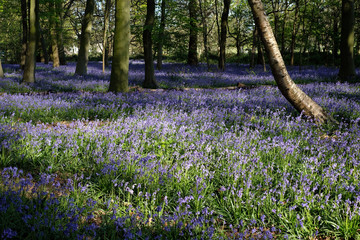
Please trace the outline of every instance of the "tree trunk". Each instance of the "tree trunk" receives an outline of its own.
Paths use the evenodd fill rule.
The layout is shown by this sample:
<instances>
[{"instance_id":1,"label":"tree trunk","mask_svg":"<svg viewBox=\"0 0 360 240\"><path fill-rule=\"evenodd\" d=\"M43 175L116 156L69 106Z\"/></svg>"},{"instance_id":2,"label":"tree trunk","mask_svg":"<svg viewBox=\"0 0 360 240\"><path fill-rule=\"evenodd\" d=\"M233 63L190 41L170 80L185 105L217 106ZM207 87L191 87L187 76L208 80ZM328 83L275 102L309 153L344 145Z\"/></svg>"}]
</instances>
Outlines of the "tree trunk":
<instances>
[{"instance_id":1,"label":"tree trunk","mask_svg":"<svg viewBox=\"0 0 360 240\"><path fill-rule=\"evenodd\" d=\"M28 15L27 17L28 4L27 0L21 0L21 5L22 23L22 47L21 58L20 67L23 71L25 67L26 52L27 48L28 34Z\"/></svg>"},{"instance_id":2,"label":"tree trunk","mask_svg":"<svg viewBox=\"0 0 360 240\"><path fill-rule=\"evenodd\" d=\"M95 4L94 0L87 0L85 12L83 19L80 40L80 47L78 57L75 74L82 75L83 75L87 74L87 70L88 58L90 46L91 31L92 25L93 15Z\"/></svg>"},{"instance_id":3,"label":"tree trunk","mask_svg":"<svg viewBox=\"0 0 360 240\"><path fill-rule=\"evenodd\" d=\"M155 79L154 70L153 56L152 51L152 32L155 16L155 0L147 0L147 12L143 33L144 57L145 61L145 79L143 85L144 88L158 88L158 86Z\"/></svg>"},{"instance_id":4,"label":"tree trunk","mask_svg":"<svg viewBox=\"0 0 360 240\"><path fill-rule=\"evenodd\" d=\"M162 0L161 7L161 17L160 24L159 39L158 46L157 63L157 69L160 70L162 69L163 48L164 33L165 27L165 16L166 0Z\"/></svg>"},{"instance_id":5,"label":"tree trunk","mask_svg":"<svg viewBox=\"0 0 360 240\"><path fill-rule=\"evenodd\" d=\"M0 60L0 78L3 78L4 76L4 74L2 66L1 59Z\"/></svg>"},{"instance_id":6,"label":"tree trunk","mask_svg":"<svg viewBox=\"0 0 360 240\"><path fill-rule=\"evenodd\" d=\"M208 49L208 38L207 40L208 35L207 31L208 31L207 27L207 23L206 18L207 14L203 8L202 5L201 0L199 0L200 14L201 14L203 29L203 40L205 56L206 59L207 69L210 70L209 50ZM204 0L204 4L206 7L206 0Z\"/></svg>"},{"instance_id":7,"label":"tree trunk","mask_svg":"<svg viewBox=\"0 0 360 240\"><path fill-rule=\"evenodd\" d=\"M287 18L288 1L286 0L285 1L285 10L283 16L284 14L284 19L282 24L281 41L281 52L283 56L285 53L285 30Z\"/></svg>"},{"instance_id":8,"label":"tree trunk","mask_svg":"<svg viewBox=\"0 0 360 240\"><path fill-rule=\"evenodd\" d=\"M27 51L26 56L25 65L22 82L27 83L34 83L35 81L35 77L36 57L36 50L38 39L38 29L39 23L38 25L39 18L38 14L39 8L39 4L38 0L30 0L29 15L29 41L27 47Z\"/></svg>"},{"instance_id":9,"label":"tree trunk","mask_svg":"<svg viewBox=\"0 0 360 240\"><path fill-rule=\"evenodd\" d=\"M295 52L296 36L299 28L299 24L297 24L298 17L299 13L299 0L296 0L295 3L295 13L292 32L291 38L290 55L290 65L293 66L294 66L294 58Z\"/></svg>"},{"instance_id":10,"label":"tree trunk","mask_svg":"<svg viewBox=\"0 0 360 240\"><path fill-rule=\"evenodd\" d=\"M116 7L115 10L115 26L114 47L113 58L111 72L109 91L118 92L128 92L128 81L129 59L130 30L130 0L115 0Z\"/></svg>"},{"instance_id":11,"label":"tree trunk","mask_svg":"<svg viewBox=\"0 0 360 240\"><path fill-rule=\"evenodd\" d=\"M316 103L307 95L293 82L288 73L284 62L282 57L274 35L265 13L261 0L247 0L251 8L255 22L259 30L260 35L264 46L268 54L270 66L275 80L277 84L279 89L283 95L299 112L303 112L305 115L309 116L319 123L323 123L330 119L330 118L323 108Z\"/></svg>"},{"instance_id":12,"label":"tree trunk","mask_svg":"<svg viewBox=\"0 0 360 240\"><path fill-rule=\"evenodd\" d=\"M254 68L255 66L255 54L257 42L257 28L256 25L253 31L253 40L251 52L250 67L250 68Z\"/></svg>"},{"instance_id":13,"label":"tree trunk","mask_svg":"<svg viewBox=\"0 0 360 240\"><path fill-rule=\"evenodd\" d=\"M226 54L226 44L228 20L229 11L231 0L224 0L224 7L221 19L221 29L220 48L219 67L219 69L223 71L225 70Z\"/></svg>"},{"instance_id":14,"label":"tree trunk","mask_svg":"<svg viewBox=\"0 0 360 240\"><path fill-rule=\"evenodd\" d=\"M198 64L197 47L198 36L197 21L197 13L198 15L197 6L197 1L195 0L189 0L189 6L188 4L190 23L190 28L189 41L188 58L187 63L190 65L196 65Z\"/></svg>"},{"instance_id":15,"label":"tree trunk","mask_svg":"<svg viewBox=\"0 0 360 240\"><path fill-rule=\"evenodd\" d=\"M55 4L54 0L50 2L50 7L49 5L50 11L50 22L51 42L52 55L53 67L55 68L60 66L59 53L58 49L57 34L57 17L55 13L56 9L55 8Z\"/></svg>"},{"instance_id":16,"label":"tree trunk","mask_svg":"<svg viewBox=\"0 0 360 240\"><path fill-rule=\"evenodd\" d=\"M341 52L341 62L339 72L339 76L342 81L347 81L352 79L355 75L355 69L353 56L354 40L354 24L355 20L354 15L354 0L342 0L342 9L341 32L341 44L340 48Z\"/></svg>"},{"instance_id":17,"label":"tree trunk","mask_svg":"<svg viewBox=\"0 0 360 240\"><path fill-rule=\"evenodd\" d=\"M333 19L333 41L332 58L332 65L334 66L338 65L336 63L337 58L338 58L339 43L338 39L339 41L338 34L339 36L338 23L338 17L335 9Z\"/></svg>"},{"instance_id":18,"label":"tree trunk","mask_svg":"<svg viewBox=\"0 0 360 240\"><path fill-rule=\"evenodd\" d=\"M63 25L64 20L63 9L63 1L56 1L56 8L57 16L59 20L56 25L57 27L57 39L58 49L59 59L60 65L66 65L66 59L64 46L63 33L63 29L64 23ZM70 0L68 8L72 5L73 1L74 0Z\"/></svg>"},{"instance_id":19,"label":"tree trunk","mask_svg":"<svg viewBox=\"0 0 360 240\"><path fill-rule=\"evenodd\" d=\"M105 68L107 60L106 61L107 53L106 55L107 41L107 34L109 26L109 22L110 10L111 0L106 0L105 5L104 16L104 20L103 37L103 42L102 59L102 69L104 74L105 72Z\"/></svg>"},{"instance_id":20,"label":"tree trunk","mask_svg":"<svg viewBox=\"0 0 360 240\"><path fill-rule=\"evenodd\" d=\"M45 64L48 64L49 62L49 57L47 49L47 45L44 38L41 27L40 28L40 24L39 23L38 30L39 28L39 33L41 45L44 61Z\"/></svg>"},{"instance_id":21,"label":"tree trunk","mask_svg":"<svg viewBox=\"0 0 360 240\"><path fill-rule=\"evenodd\" d=\"M258 52L257 63L263 66L263 71L266 72L266 66L265 57L262 49L261 42L259 35L257 33L257 44Z\"/></svg>"}]
</instances>

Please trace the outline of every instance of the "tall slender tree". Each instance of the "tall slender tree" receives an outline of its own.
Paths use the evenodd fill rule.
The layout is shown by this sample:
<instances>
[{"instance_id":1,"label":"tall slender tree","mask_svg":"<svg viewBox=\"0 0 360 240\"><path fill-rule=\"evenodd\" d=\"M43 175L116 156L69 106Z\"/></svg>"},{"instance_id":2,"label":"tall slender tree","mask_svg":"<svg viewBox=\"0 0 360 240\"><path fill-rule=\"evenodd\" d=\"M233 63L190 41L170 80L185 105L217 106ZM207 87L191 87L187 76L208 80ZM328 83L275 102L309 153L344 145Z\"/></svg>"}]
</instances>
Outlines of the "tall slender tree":
<instances>
[{"instance_id":1,"label":"tall slender tree","mask_svg":"<svg viewBox=\"0 0 360 240\"><path fill-rule=\"evenodd\" d=\"M21 56L20 67L23 71L25 67L26 52L27 48L28 34L28 1L26 0L21 0L21 5L22 23L22 47Z\"/></svg>"},{"instance_id":2,"label":"tall slender tree","mask_svg":"<svg viewBox=\"0 0 360 240\"><path fill-rule=\"evenodd\" d=\"M57 25L59 24L55 23L58 21L56 14L55 15L56 11L55 2L57 0L51 0L49 6L50 17L49 21L50 25L51 45L52 56L53 66L55 68L60 66L59 51L58 47L58 43L57 30L58 32Z\"/></svg>"},{"instance_id":3,"label":"tall slender tree","mask_svg":"<svg viewBox=\"0 0 360 240\"><path fill-rule=\"evenodd\" d=\"M256 25L259 30L260 35L264 46L267 52L272 73L277 84L279 89L285 98L300 112L302 112L306 115L311 117L320 123L324 123L325 121L330 120L330 116L325 112L323 108L316 103L297 86L290 77L288 73L284 62L277 43L268 20L261 0L247 0L251 8Z\"/></svg>"},{"instance_id":4,"label":"tall slender tree","mask_svg":"<svg viewBox=\"0 0 360 240\"><path fill-rule=\"evenodd\" d=\"M39 9L39 1L37 0L30 0L29 5L29 40L27 46L27 48L25 64L22 82L25 83L31 83L35 82L35 77L36 57L36 51L38 39L38 28L39 24L37 23L39 20L39 15L38 17Z\"/></svg>"},{"instance_id":5,"label":"tall slender tree","mask_svg":"<svg viewBox=\"0 0 360 240\"><path fill-rule=\"evenodd\" d=\"M83 18L82 25L80 40L80 46L77 63L75 73L79 75L83 75L87 74L87 70L88 58L90 46L91 31L92 27L93 16L95 5L95 0L87 0L86 4L85 13Z\"/></svg>"},{"instance_id":6,"label":"tall slender tree","mask_svg":"<svg viewBox=\"0 0 360 240\"><path fill-rule=\"evenodd\" d=\"M1 59L0 60L0 78L3 78L4 76L4 74L2 66Z\"/></svg>"},{"instance_id":7,"label":"tall slender tree","mask_svg":"<svg viewBox=\"0 0 360 240\"><path fill-rule=\"evenodd\" d=\"M341 30L341 41L340 52L341 62L339 72L339 76L341 80L345 81L349 80L355 76L355 68L353 55L354 43L354 25L355 21L354 8L354 0L342 0L342 7Z\"/></svg>"},{"instance_id":8,"label":"tall slender tree","mask_svg":"<svg viewBox=\"0 0 360 240\"><path fill-rule=\"evenodd\" d=\"M189 4L188 5L190 22L189 27L190 27L188 55L187 63L190 65L197 65L198 63L197 48L198 36L197 15L198 13L197 0L189 0Z\"/></svg>"},{"instance_id":9,"label":"tall slender tree","mask_svg":"<svg viewBox=\"0 0 360 240\"><path fill-rule=\"evenodd\" d=\"M128 92L128 81L129 59L130 30L130 0L115 0L115 29L113 53L113 57L110 81L109 91L116 92Z\"/></svg>"},{"instance_id":10,"label":"tall slender tree","mask_svg":"<svg viewBox=\"0 0 360 240\"><path fill-rule=\"evenodd\" d=\"M103 36L103 43L102 60L102 69L104 74L105 72L105 67L107 64L107 58L106 60L107 54L106 55L107 49L107 34L109 26L110 8L111 4L111 0L106 0L105 4L104 15L104 19Z\"/></svg>"},{"instance_id":11,"label":"tall slender tree","mask_svg":"<svg viewBox=\"0 0 360 240\"><path fill-rule=\"evenodd\" d=\"M231 0L224 0L224 5L223 12L221 18L221 27L220 46L220 50L219 65L219 69L224 71L225 69L226 47L226 43L228 26L228 19L229 11Z\"/></svg>"},{"instance_id":12,"label":"tall slender tree","mask_svg":"<svg viewBox=\"0 0 360 240\"><path fill-rule=\"evenodd\" d=\"M161 18L160 22L159 39L158 45L157 64L157 69L160 70L161 70L162 66L163 50L163 42L164 38L165 24L166 4L166 0L162 0L161 7Z\"/></svg>"},{"instance_id":13,"label":"tall slender tree","mask_svg":"<svg viewBox=\"0 0 360 240\"><path fill-rule=\"evenodd\" d=\"M157 81L156 83L154 72L153 54L152 51L152 33L155 17L155 0L147 0L147 11L146 18L143 31L143 44L144 48L145 70L145 79L143 85L144 88L158 88Z\"/></svg>"}]
</instances>

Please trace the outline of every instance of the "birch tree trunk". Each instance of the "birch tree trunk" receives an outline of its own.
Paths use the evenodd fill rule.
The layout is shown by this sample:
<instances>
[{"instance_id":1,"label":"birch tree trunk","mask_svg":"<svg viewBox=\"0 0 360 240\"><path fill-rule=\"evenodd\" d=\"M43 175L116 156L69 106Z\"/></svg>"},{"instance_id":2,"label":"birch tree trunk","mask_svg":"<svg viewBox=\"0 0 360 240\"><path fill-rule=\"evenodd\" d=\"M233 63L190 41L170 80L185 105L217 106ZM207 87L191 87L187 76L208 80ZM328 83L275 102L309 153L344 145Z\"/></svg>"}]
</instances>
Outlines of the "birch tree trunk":
<instances>
[{"instance_id":1,"label":"birch tree trunk","mask_svg":"<svg viewBox=\"0 0 360 240\"><path fill-rule=\"evenodd\" d=\"M90 47L90 42L92 25L93 15L95 5L95 1L93 0L87 0L85 12L83 19L80 40L80 47L78 57L75 74L82 75L83 75L87 74L87 70L88 58Z\"/></svg>"},{"instance_id":2,"label":"birch tree trunk","mask_svg":"<svg viewBox=\"0 0 360 240\"><path fill-rule=\"evenodd\" d=\"M247 0L250 6L253 14L254 19L264 46L267 52L272 73L280 91L287 100L299 111L312 118L319 123L323 123L330 119L330 116L325 112L323 108L316 103L297 86L290 77L288 73L275 38L268 20L265 13L261 0Z\"/></svg>"},{"instance_id":3,"label":"birch tree trunk","mask_svg":"<svg viewBox=\"0 0 360 240\"><path fill-rule=\"evenodd\" d=\"M115 0L116 7L115 8L115 26L114 45L113 50L114 48L110 82L109 91L116 92L128 92L128 81L129 59L130 30L130 0Z\"/></svg>"}]
</instances>

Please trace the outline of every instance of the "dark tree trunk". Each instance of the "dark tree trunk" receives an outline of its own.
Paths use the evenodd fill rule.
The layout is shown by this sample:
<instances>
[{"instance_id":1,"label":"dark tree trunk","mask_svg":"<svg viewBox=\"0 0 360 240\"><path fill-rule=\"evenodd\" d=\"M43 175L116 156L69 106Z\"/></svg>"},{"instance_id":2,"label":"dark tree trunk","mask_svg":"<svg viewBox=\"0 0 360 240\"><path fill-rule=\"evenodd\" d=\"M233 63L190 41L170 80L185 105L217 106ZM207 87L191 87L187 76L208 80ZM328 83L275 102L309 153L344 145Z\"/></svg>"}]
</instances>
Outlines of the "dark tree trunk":
<instances>
[{"instance_id":1,"label":"dark tree trunk","mask_svg":"<svg viewBox=\"0 0 360 240\"><path fill-rule=\"evenodd\" d=\"M290 65L293 66L294 64L294 54L295 56L294 50L295 52L296 37L299 27L298 21L299 9L299 0L296 0L295 3L295 13L292 32L291 38L290 55Z\"/></svg>"},{"instance_id":2,"label":"dark tree trunk","mask_svg":"<svg viewBox=\"0 0 360 240\"><path fill-rule=\"evenodd\" d=\"M50 25L51 39L52 59L53 63L53 67L55 68L60 66L60 61L59 57L57 32L58 32L57 25L57 17L55 13L56 11L55 2L56 1L52 0L49 7L50 9Z\"/></svg>"},{"instance_id":3,"label":"dark tree trunk","mask_svg":"<svg viewBox=\"0 0 360 240\"><path fill-rule=\"evenodd\" d=\"M283 15L284 15L283 23L282 24L281 41L281 53L284 54L285 54L285 30L287 18L288 1L286 0L285 1L285 10Z\"/></svg>"},{"instance_id":4,"label":"dark tree trunk","mask_svg":"<svg viewBox=\"0 0 360 240\"><path fill-rule=\"evenodd\" d=\"M44 38L41 27L40 28L40 23L39 26L38 25L40 39L42 52L44 60L44 63L47 64L49 63L49 57L47 49L47 45Z\"/></svg>"},{"instance_id":5,"label":"dark tree trunk","mask_svg":"<svg viewBox=\"0 0 360 240\"><path fill-rule=\"evenodd\" d=\"M334 13L333 20L333 41L332 58L332 65L334 66L338 65L336 63L336 59L338 58L339 42L339 36L338 38L339 33L338 26L338 16L335 11Z\"/></svg>"},{"instance_id":6,"label":"dark tree trunk","mask_svg":"<svg viewBox=\"0 0 360 240\"><path fill-rule=\"evenodd\" d=\"M109 91L118 92L128 92L128 81L129 59L130 30L130 0L115 0L116 7L115 10L115 26L114 47L113 58L111 72Z\"/></svg>"},{"instance_id":7,"label":"dark tree trunk","mask_svg":"<svg viewBox=\"0 0 360 240\"><path fill-rule=\"evenodd\" d=\"M158 88L158 86L155 79L154 70L153 56L152 51L152 32L155 16L155 0L147 0L147 12L143 33L144 57L145 61L145 79L143 85L144 88Z\"/></svg>"},{"instance_id":8,"label":"dark tree trunk","mask_svg":"<svg viewBox=\"0 0 360 240\"><path fill-rule=\"evenodd\" d=\"M102 60L102 69L104 74L105 72L105 67L107 62L106 58L107 56L106 52L107 46L107 34L109 26L109 22L110 10L111 0L106 0L104 14L104 20L103 37L103 43Z\"/></svg>"},{"instance_id":9,"label":"dark tree trunk","mask_svg":"<svg viewBox=\"0 0 360 240\"><path fill-rule=\"evenodd\" d=\"M201 15L203 30L202 32L203 36L203 40L205 56L207 67L208 70L210 70L210 61L209 57L208 40L208 36L207 19L206 21L207 14L205 11L205 9L203 9L201 1L203 0L199 0L200 15ZM204 0L204 3L206 3L206 0ZM207 5L205 4L204 4L205 6Z\"/></svg>"},{"instance_id":10,"label":"dark tree trunk","mask_svg":"<svg viewBox=\"0 0 360 240\"><path fill-rule=\"evenodd\" d=\"M163 48L164 33L165 27L165 16L166 0L162 0L161 7L161 17L160 24L159 39L158 46L157 63L157 69L160 70L162 69Z\"/></svg>"},{"instance_id":11,"label":"dark tree trunk","mask_svg":"<svg viewBox=\"0 0 360 240\"><path fill-rule=\"evenodd\" d=\"M21 5L22 23L22 47L21 58L20 67L23 71L25 67L26 52L27 48L28 34L28 15L27 17L28 4L27 0L21 0Z\"/></svg>"},{"instance_id":12,"label":"dark tree trunk","mask_svg":"<svg viewBox=\"0 0 360 240\"><path fill-rule=\"evenodd\" d=\"M278 46L274 35L265 13L261 0L247 0L251 8L255 22L259 30L260 35L264 46L267 52L272 73L277 84L279 89L283 95L299 112L302 112L306 115L312 117L316 122L323 123L330 118L323 108L316 103L307 95L293 82L288 73L285 64L283 60Z\"/></svg>"},{"instance_id":13,"label":"dark tree trunk","mask_svg":"<svg viewBox=\"0 0 360 240\"><path fill-rule=\"evenodd\" d=\"M2 66L1 59L0 60L0 78L3 78L4 76L4 74Z\"/></svg>"},{"instance_id":14,"label":"dark tree trunk","mask_svg":"<svg viewBox=\"0 0 360 240\"><path fill-rule=\"evenodd\" d=\"M352 79L355 75L355 69L353 56L354 42L354 24L355 20L354 13L354 0L342 0L342 9L341 32L341 44L340 48L341 52L341 62L339 72L339 76L342 81L347 81Z\"/></svg>"},{"instance_id":15,"label":"dark tree trunk","mask_svg":"<svg viewBox=\"0 0 360 240\"><path fill-rule=\"evenodd\" d=\"M266 72L266 65L264 53L262 49L260 37L259 37L257 33L258 42L257 40L257 44L258 52L257 60L257 64L259 64L263 66L263 71Z\"/></svg>"},{"instance_id":16,"label":"dark tree trunk","mask_svg":"<svg viewBox=\"0 0 360 240\"><path fill-rule=\"evenodd\" d=\"M39 10L39 4L38 0L30 0L29 15L29 43L28 41L26 56L25 65L22 82L25 83L31 83L35 82L35 77L36 57L36 50L38 39L38 30L39 22L38 24L39 18L38 14Z\"/></svg>"},{"instance_id":17,"label":"dark tree trunk","mask_svg":"<svg viewBox=\"0 0 360 240\"><path fill-rule=\"evenodd\" d=\"M82 23L82 27L80 39L80 47L78 57L75 74L82 75L83 75L87 74L88 54L89 54L90 44L91 32L93 16L94 9L95 5L95 1L93 0L87 0L85 12Z\"/></svg>"},{"instance_id":18,"label":"dark tree trunk","mask_svg":"<svg viewBox=\"0 0 360 240\"><path fill-rule=\"evenodd\" d=\"M253 31L253 40L251 52L250 67L250 68L254 68L255 66L255 54L257 42L257 28L256 25Z\"/></svg>"},{"instance_id":19,"label":"dark tree trunk","mask_svg":"<svg viewBox=\"0 0 360 240\"><path fill-rule=\"evenodd\" d=\"M60 65L66 65L66 59L64 47L63 32L64 31L63 29L64 23L63 25L64 20L63 9L63 2L61 1L56 1L56 10L57 16L59 20L56 25L57 27L57 39L58 49L59 59ZM69 7L72 5L73 1L74 0L70 0L68 8Z\"/></svg>"},{"instance_id":20,"label":"dark tree trunk","mask_svg":"<svg viewBox=\"0 0 360 240\"><path fill-rule=\"evenodd\" d=\"M226 44L228 20L229 11L231 0L224 0L224 7L221 19L221 29L220 48L219 67L219 69L223 71L225 70L226 54Z\"/></svg>"},{"instance_id":21,"label":"dark tree trunk","mask_svg":"<svg viewBox=\"0 0 360 240\"><path fill-rule=\"evenodd\" d=\"M198 15L197 6L197 0L189 0L189 5L188 5L190 21L190 28L189 41L188 58L187 63L190 65L198 65L197 48L198 37L197 20L197 13Z\"/></svg>"}]
</instances>

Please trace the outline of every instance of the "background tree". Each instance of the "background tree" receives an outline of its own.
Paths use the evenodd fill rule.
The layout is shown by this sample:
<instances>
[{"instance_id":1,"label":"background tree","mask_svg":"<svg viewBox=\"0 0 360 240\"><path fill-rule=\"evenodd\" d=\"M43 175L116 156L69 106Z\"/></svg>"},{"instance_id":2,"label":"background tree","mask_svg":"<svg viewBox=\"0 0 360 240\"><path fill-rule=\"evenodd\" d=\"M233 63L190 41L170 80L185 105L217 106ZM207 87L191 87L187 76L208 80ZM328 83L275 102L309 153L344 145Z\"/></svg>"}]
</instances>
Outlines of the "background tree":
<instances>
[{"instance_id":1,"label":"background tree","mask_svg":"<svg viewBox=\"0 0 360 240\"><path fill-rule=\"evenodd\" d=\"M157 64L157 69L160 70L161 70L162 66L163 50L164 35L165 27L165 17L166 11L165 13L166 4L166 0L162 0L161 5L161 17L159 34L158 41L158 45Z\"/></svg>"},{"instance_id":2,"label":"background tree","mask_svg":"<svg viewBox=\"0 0 360 240\"><path fill-rule=\"evenodd\" d=\"M95 1L93 0L87 0L86 5L85 14L83 18L82 25L80 40L80 46L79 50L77 63L75 73L79 75L83 75L87 74L87 70L88 58L90 46L91 30L92 26L93 16L95 5Z\"/></svg>"},{"instance_id":3,"label":"background tree","mask_svg":"<svg viewBox=\"0 0 360 240\"><path fill-rule=\"evenodd\" d=\"M103 37L103 41L102 60L103 64L102 62L103 73L105 73L105 67L107 64L107 34L109 26L110 11L111 1L112 0L106 0L105 4L104 15L104 20ZM116 23L116 18L115 21Z\"/></svg>"},{"instance_id":4,"label":"background tree","mask_svg":"<svg viewBox=\"0 0 360 240\"><path fill-rule=\"evenodd\" d=\"M3 67L2 69L1 58L0 61L0 78L3 78L4 76Z\"/></svg>"},{"instance_id":5,"label":"background tree","mask_svg":"<svg viewBox=\"0 0 360 240\"><path fill-rule=\"evenodd\" d=\"M300 112L304 112L304 114L313 118L317 121L321 123L328 121L329 117L322 107L316 103L307 95L293 82L288 73L275 38L268 20L267 19L261 0L247 0L251 8L256 25L259 30L260 35L265 48L267 52L272 73L277 84L279 89L285 98Z\"/></svg>"},{"instance_id":6,"label":"background tree","mask_svg":"<svg viewBox=\"0 0 360 240\"><path fill-rule=\"evenodd\" d=\"M355 76L355 68L353 56L354 44L354 25L355 21L354 14L354 0L342 0L342 7L341 30L341 62L339 72L339 76L341 80L345 81L349 80Z\"/></svg>"},{"instance_id":7,"label":"background tree","mask_svg":"<svg viewBox=\"0 0 360 240\"><path fill-rule=\"evenodd\" d=\"M24 70L22 82L27 83L31 83L35 82L35 77L36 57L36 51L38 39L38 29L39 23L38 25L39 17L38 13L39 11L39 1L37 0L29 0L29 41L28 41L26 57Z\"/></svg>"},{"instance_id":8,"label":"background tree","mask_svg":"<svg viewBox=\"0 0 360 240\"><path fill-rule=\"evenodd\" d=\"M21 5L22 23L22 50L21 55L20 68L24 70L25 66L26 52L28 37L28 6L28 1L26 0L21 0Z\"/></svg>"},{"instance_id":9,"label":"background tree","mask_svg":"<svg viewBox=\"0 0 360 240\"><path fill-rule=\"evenodd\" d=\"M129 59L129 53L130 31L130 0L115 0L115 24L114 47L113 57L110 81L109 91L118 92L128 92L128 81Z\"/></svg>"},{"instance_id":10,"label":"background tree","mask_svg":"<svg viewBox=\"0 0 360 240\"><path fill-rule=\"evenodd\" d=\"M228 19L229 11L231 0L224 0L224 4L223 11L221 19L221 29L220 48L219 67L220 70L225 70L226 47L226 43L228 26Z\"/></svg>"},{"instance_id":11,"label":"background tree","mask_svg":"<svg viewBox=\"0 0 360 240\"><path fill-rule=\"evenodd\" d=\"M51 0L49 3L49 12L50 16L49 17L50 27L51 37L50 35L51 41L52 59L53 63L53 67L59 67L60 65L59 53L58 44L58 33L57 35L58 29L57 25L58 26L57 22L58 20L56 14L56 10L55 1L58 1L56 0Z\"/></svg>"},{"instance_id":12,"label":"background tree","mask_svg":"<svg viewBox=\"0 0 360 240\"><path fill-rule=\"evenodd\" d=\"M189 41L188 56L187 63L190 65L197 65L198 63L197 49L198 39L198 34L197 17L198 13L197 0L189 0L188 6L189 12L189 22L190 20L189 29L190 27L189 34Z\"/></svg>"},{"instance_id":13,"label":"background tree","mask_svg":"<svg viewBox=\"0 0 360 240\"><path fill-rule=\"evenodd\" d=\"M155 1L153 0L147 0L147 11L145 23L143 33L144 57L145 63L145 79L143 85L144 88L157 88L158 86L155 79L154 70L153 56L152 49L152 32L154 23L155 15Z\"/></svg>"}]
</instances>

